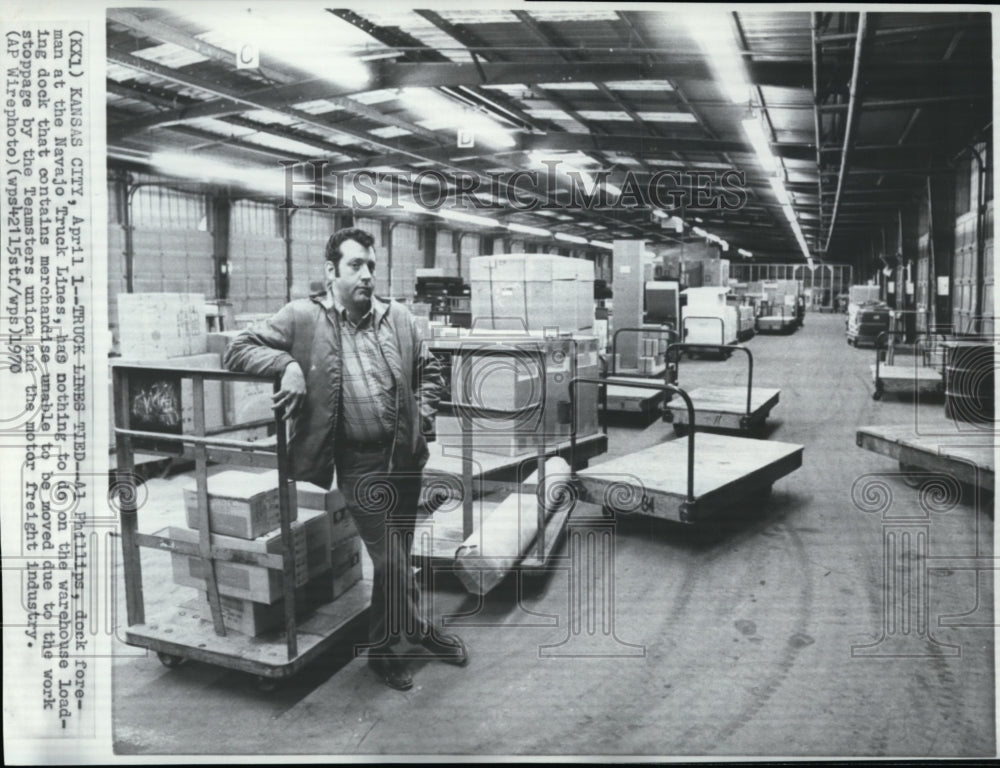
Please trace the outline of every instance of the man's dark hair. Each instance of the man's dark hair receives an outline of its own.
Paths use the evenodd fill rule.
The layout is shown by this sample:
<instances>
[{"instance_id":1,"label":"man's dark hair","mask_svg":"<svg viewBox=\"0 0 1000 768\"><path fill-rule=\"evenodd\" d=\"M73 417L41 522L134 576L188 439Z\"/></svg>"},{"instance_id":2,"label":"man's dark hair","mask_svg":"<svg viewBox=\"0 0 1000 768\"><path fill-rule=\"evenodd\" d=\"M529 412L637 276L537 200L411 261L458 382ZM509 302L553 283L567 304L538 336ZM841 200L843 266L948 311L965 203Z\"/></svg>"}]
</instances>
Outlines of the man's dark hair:
<instances>
[{"instance_id":1,"label":"man's dark hair","mask_svg":"<svg viewBox=\"0 0 1000 768\"><path fill-rule=\"evenodd\" d=\"M335 273L339 277L339 262L342 257L341 246L345 241L353 240L357 242L367 250L374 246L374 237L364 230L354 227L337 230L327 241L325 252L325 260L334 263Z\"/></svg>"}]
</instances>

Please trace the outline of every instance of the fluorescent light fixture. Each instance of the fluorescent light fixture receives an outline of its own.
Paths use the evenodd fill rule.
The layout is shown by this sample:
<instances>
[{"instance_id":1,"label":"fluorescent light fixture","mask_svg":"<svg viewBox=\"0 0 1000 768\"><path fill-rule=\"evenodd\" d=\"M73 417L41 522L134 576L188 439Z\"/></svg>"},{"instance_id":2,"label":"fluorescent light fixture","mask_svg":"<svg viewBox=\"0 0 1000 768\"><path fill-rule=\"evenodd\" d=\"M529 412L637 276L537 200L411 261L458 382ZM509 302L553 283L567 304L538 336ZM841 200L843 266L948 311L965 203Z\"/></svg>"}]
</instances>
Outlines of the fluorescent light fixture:
<instances>
[{"instance_id":1,"label":"fluorescent light fixture","mask_svg":"<svg viewBox=\"0 0 1000 768\"><path fill-rule=\"evenodd\" d=\"M609 243L591 240L589 244L593 246L608 250L613 250L613 245Z\"/></svg>"},{"instance_id":2,"label":"fluorescent light fixture","mask_svg":"<svg viewBox=\"0 0 1000 768\"><path fill-rule=\"evenodd\" d=\"M690 35L696 40L711 63L713 69L720 86L733 103L744 103L749 101L750 95L745 66L735 40L730 12L703 8L699 8L697 13L684 14Z\"/></svg>"},{"instance_id":3,"label":"fluorescent light fixture","mask_svg":"<svg viewBox=\"0 0 1000 768\"><path fill-rule=\"evenodd\" d=\"M729 245L728 241L724 240L721 240L720 244L723 252L728 252L729 250Z\"/></svg>"},{"instance_id":4,"label":"fluorescent light fixture","mask_svg":"<svg viewBox=\"0 0 1000 768\"><path fill-rule=\"evenodd\" d=\"M475 139L494 147L505 148L512 147L517 143L508 130L481 112L464 106L431 88L402 88L399 94L399 101L408 110L416 114L426 122L426 127L434 130L444 128L468 132L474 135Z\"/></svg>"},{"instance_id":5,"label":"fluorescent light fixture","mask_svg":"<svg viewBox=\"0 0 1000 768\"><path fill-rule=\"evenodd\" d=\"M531 226L514 223L508 223L506 226L510 231L542 237L551 237L551 232L545 229Z\"/></svg>"},{"instance_id":6,"label":"fluorescent light fixture","mask_svg":"<svg viewBox=\"0 0 1000 768\"><path fill-rule=\"evenodd\" d=\"M282 195L285 191L285 170L268 167L238 166L222 160L196 153L173 151L153 152L150 158L150 165L167 176L178 177L188 180L219 184L230 184L251 189L266 195ZM313 195L313 187L303 187L305 195Z\"/></svg>"},{"instance_id":7,"label":"fluorescent light fixture","mask_svg":"<svg viewBox=\"0 0 1000 768\"><path fill-rule=\"evenodd\" d=\"M787 192L781 179L777 177L769 177L769 182L775 194L780 205L784 206L788 206L791 202Z\"/></svg>"},{"instance_id":8,"label":"fluorescent light fixture","mask_svg":"<svg viewBox=\"0 0 1000 768\"><path fill-rule=\"evenodd\" d=\"M658 218L665 219L669 218L665 212L657 208L653 208L652 215Z\"/></svg>"},{"instance_id":9,"label":"fluorescent light fixture","mask_svg":"<svg viewBox=\"0 0 1000 768\"><path fill-rule=\"evenodd\" d=\"M265 67L276 60L353 90L366 90L370 84L371 74L366 64L335 46L345 44L360 51L362 45L371 43L370 36L318 8L314 9L312 20L304 20L303 15L259 6L252 8L222 11L202 8L183 13L185 17L209 28L218 46L234 52L234 64L236 59L236 53L249 44L259 48L261 64Z\"/></svg>"},{"instance_id":10,"label":"fluorescent light fixture","mask_svg":"<svg viewBox=\"0 0 1000 768\"><path fill-rule=\"evenodd\" d=\"M708 233L700 227L693 227L692 232L696 235L700 237L707 237Z\"/></svg>"},{"instance_id":11,"label":"fluorescent light fixture","mask_svg":"<svg viewBox=\"0 0 1000 768\"><path fill-rule=\"evenodd\" d=\"M742 248L741 248L736 252L744 258L752 258L754 254Z\"/></svg>"},{"instance_id":12,"label":"fluorescent light fixture","mask_svg":"<svg viewBox=\"0 0 1000 768\"><path fill-rule=\"evenodd\" d=\"M499 221L486 217L445 209L441 209L429 212L446 219L489 227L496 227L500 226Z\"/></svg>"},{"instance_id":13,"label":"fluorescent light fixture","mask_svg":"<svg viewBox=\"0 0 1000 768\"><path fill-rule=\"evenodd\" d=\"M777 161L771 151L770 146L760 121L756 118L749 118L742 121L742 126L757 154L762 166L767 173L775 173L778 169Z\"/></svg>"},{"instance_id":14,"label":"fluorescent light fixture","mask_svg":"<svg viewBox=\"0 0 1000 768\"><path fill-rule=\"evenodd\" d=\"M555 238L563 241L578 244L588 244L588 240L586 238L559 232L554 233Z\"/></svg>"}]
</instances>

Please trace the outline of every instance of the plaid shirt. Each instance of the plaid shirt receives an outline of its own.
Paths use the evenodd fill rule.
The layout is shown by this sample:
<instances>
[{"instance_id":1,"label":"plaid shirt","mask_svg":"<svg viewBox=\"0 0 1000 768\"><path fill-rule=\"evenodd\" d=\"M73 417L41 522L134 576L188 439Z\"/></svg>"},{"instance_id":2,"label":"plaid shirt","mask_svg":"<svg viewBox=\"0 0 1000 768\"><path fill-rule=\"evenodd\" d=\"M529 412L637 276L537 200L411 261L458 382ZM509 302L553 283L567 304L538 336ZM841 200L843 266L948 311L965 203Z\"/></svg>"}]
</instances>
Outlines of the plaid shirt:
<instances>
[{"instance_id":1,"label":"plaid shirt","mask_svg":"<svg viewBox=\"0 0 1000 768\"><path fill-rule=\"evenodd\" d=\"M394 380L377 338L376 324L380 319L371 308L355 325L348 317L345 309L335 300L334 308L340 319L342 351L342 417L340 421L343 438L352 443L369 443L392 440L396 415L396 396Z\"/></svg>"}]
</instances>

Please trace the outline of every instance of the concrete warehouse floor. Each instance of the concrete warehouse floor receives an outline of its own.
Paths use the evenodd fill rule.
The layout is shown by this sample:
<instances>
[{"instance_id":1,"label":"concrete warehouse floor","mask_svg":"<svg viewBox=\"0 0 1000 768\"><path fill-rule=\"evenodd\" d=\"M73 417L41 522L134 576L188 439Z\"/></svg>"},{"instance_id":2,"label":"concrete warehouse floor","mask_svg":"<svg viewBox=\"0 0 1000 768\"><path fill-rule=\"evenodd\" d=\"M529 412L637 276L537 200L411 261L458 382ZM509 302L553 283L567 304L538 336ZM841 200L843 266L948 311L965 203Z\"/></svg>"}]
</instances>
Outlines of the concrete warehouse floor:
<instances>
[{"instance_id":1,"label":"concrete warehouse floor","mask_svg":"<svg viewBox=\"0 0 1000 768\"><path fill-rule=\"evenodd\" d=\"M194 662L170 671L145 651L123 645L114 669L114 733L119 753L281 755L639 755L858 756L993 755L996 750L992 580L984 580L978 595L974 571L930 569L927 575L932 637L961 654L948 656L921 642L916 656L894 655L904 646L886 642L882 658L852 657L852 646L872 644L882 635L884 587L882 519L852 502L851 486L866 473L897 473L896 462L855 447L855 426L912 421L914 406L889 395L879 403L871 400L873 352L847 347L843 315L808 314L803 328L791 336L758 336L748 342L755 356L755 383L782 388L770 439L804 444L803 467L777 483L763 510L741 510L720 541L705 543L679 527L641 519L618 523L614 569L612 657L540 658L539 646L557 644L567 636L568 581L565 569L526 586L518 606L516 583L506 582L488 596L484 608L460 629L472 658L464 670L433 662L415 663L415 688L403 694L386 688L348 648L328 654L274 692L260 692L249 676ZM977 514L965 500L947 513L933 513L928 527L931 556L975 554ZM745 360L736 356L725 362L683 362L682 384L743 382ZM646 428L612 428L609 451L622 454L674 435L669 425L658 421ZM437 615L472 611L477 601L442 576L432 604ZM153 526L184 478L151 481L149 501L140 512ZM919 511L917 492L892 476L884 479L896 511ZM937 627L938 616L970 612L980 601L976 621L987 626ZM980 513L980 549L992 553L993 518Z\"/></svg>"}]
</instances>

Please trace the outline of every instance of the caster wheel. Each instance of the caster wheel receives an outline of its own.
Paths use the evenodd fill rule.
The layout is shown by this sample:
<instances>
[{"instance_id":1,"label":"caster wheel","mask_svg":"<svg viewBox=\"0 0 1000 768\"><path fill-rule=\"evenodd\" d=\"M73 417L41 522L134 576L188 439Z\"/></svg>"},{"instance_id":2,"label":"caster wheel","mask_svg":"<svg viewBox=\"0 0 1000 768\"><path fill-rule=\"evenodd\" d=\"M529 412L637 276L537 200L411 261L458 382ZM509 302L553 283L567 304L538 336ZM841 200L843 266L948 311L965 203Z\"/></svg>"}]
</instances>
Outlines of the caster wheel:
<instances>
[{"instance_id":1,"label":"caster wheel","mask_svg":"<svg viewBox=\"0 0 1000 768\"><path fill-rule=\"evenodd\" d=\"M158 652L157 656L159 660L165 667L173 669L181 665L185 661L182 657L163 652Z\"/></svg>"},{"instance_id":2,"label":"caster wheel","mask_svg":"<svg viewBox=\"0 0 1000 768\"><path fill-rule=\"evenodd\" d=\"M257 690L265 693L272 692L278 688L278 679L262 676L256 676L254 682Z\"/></svg>"},{"instance_id":3,"label":"caster wheel","mask_svg":"<svg viewBox=\"0 0 1000 768\"><path fill-rule=\"evenodd\" d=\"M902 480L904 484L911 488L917 488L924 482L917 473L919 472L919 468L899 462L900 471L904 473L902 476Z\"/></svg>"},{"instance_id":4,"label":"caster wheel","mask_svg":"<svg viewBox=\"0 0 1000 768\"><path fill-rule=\"evenodd\" d=\"M878 401L882 399L883 394L881 390L877 389L873 392L872 396L872 400Z\"/></svg>"}]
</instances>

